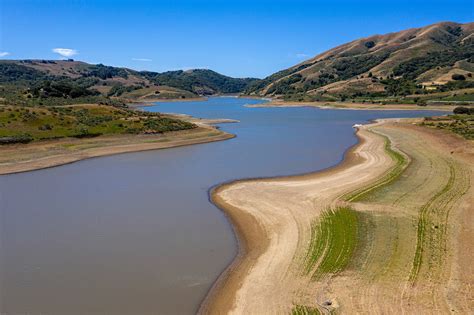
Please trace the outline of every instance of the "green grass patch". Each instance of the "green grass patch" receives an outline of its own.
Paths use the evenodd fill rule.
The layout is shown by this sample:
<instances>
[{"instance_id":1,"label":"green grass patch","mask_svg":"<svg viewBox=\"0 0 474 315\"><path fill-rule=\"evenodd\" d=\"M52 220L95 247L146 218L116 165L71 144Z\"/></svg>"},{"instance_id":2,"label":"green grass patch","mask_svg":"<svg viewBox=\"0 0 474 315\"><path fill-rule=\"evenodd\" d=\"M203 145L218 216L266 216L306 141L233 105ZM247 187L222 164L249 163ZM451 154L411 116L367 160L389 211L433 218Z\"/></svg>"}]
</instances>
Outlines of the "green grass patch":
<instances>
[{"instance_id":1,"label":"green grass patch","mask_svg":"<svg viewBox=\"0 0 474 315\"><path fill-rule=\"evenodd\" d=\"M293 315L320 315L321 313L317 308L313 307L306 306L302 305L295 305L291 313Z\"/></svg>"},{"instance_id":2,"label":"green grass patch","mask_svg":"<svg viewBox=\"0 0 474 315\"><path fill-rule=\"evenodd\" d=\"M448 161L449 169L450 174L445 186L438 192L426 203L420 208L417 229L417 243L412 268L410 274L409 279L412 284L416 282L423 260L426 245L429 245L429 234L433 233L432 224L432 218L433 213L438 212L442 210L440 205L448 192L452 189L455 183L456 173L453 164Z\"/></svg>"},{"instance_id":3,"label":"green grass patch","mask_svg":"<svg viewBox=\"0 0 474 315\"><path fill-rule=\"evenodd\" d=\"M457 115L450 115L446 117L432 117L426 118L421 124L422 126L439 129L446 130L460 135L466 139L470 140L474 140L474 115L462 114Z\"/></svg>"},{"instance_id":4,"label":"green grass patch","mask_svg":"<svg viewBox=\"0 0 474 315\"><path fill-rule=\"evenodd\" d=\"M349 207L339 207L334 210L329 209L322 214L320 220L313 223L311 233L311 240L305 260L305 274L312 274L312 278L318 278L326 274L334 274L343 270L349 263L354 254L359 240L360 226L361 222L356 211Z\"/></svg>"},{"instance_id":5,"label":"green grass patch","mask_svg":"<svg viewBox=\"0 0 474 315\"><path fill-rule=\"evenodd\" d=\"M39 140L69 137L81 138L112 134L160 133L195 128L194 124L164 116L160 114L123 109L105 105L82 105L84 106L36 107L8 106L0 106L0 144L23 143Z\"/></svg>"},{"instance_id":6,"label":"green grass patch","mask_svg":"<svg viewBox=\"0 0 474 315\"><path fill-rule=\"evenodd\" d=\"M409 163L408 159L403 155L399 152L392 149L391 143L388 137L384 136L385 140L385 152L391 157L395 164L388 173L374 183L368 186L350 193L343 197L343 199L350 202L354 202L367 201L379 191L396 180L401 175L408 165Z\"/></svg>"}]
</instances>

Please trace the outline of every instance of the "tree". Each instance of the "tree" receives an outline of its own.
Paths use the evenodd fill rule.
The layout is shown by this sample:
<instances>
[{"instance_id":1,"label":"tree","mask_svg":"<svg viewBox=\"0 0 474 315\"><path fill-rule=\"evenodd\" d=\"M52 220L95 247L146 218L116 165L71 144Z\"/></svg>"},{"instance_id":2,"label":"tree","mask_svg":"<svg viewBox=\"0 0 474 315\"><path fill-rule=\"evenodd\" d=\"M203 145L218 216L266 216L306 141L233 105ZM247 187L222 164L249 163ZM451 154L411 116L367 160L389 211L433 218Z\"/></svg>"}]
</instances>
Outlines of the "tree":
<instances>
[{"instance_id":1,"label":"tree","mask_svg":"<svg viewBox=\"0 0 474 315\"><path fill-rule=\"evenodd\" d=\"M460 81L465 81L466 79L464 75L460 74L453 74L452 77L453 80Z\"/></svg>"},{"instance_id":2,"label":"tree","mask_svg":"<svg viewBox=\"0 0 474 315\"><path fill-rule=\"evenodd\" d=\"M457 115L464 114L470 114L470 115L474 114L474 108L460 107L456 107L453 111L454 114L459 114Z\"/></svg>"},{"instance_id":3,"label":"tree","mask_svg":"<svg viewBox=\"0 0 474 315\"><path fill-rule=\"evenodd\" d=\"M364 45L369 49L375 46L375 42L373 41L368 41L367 43L366 41Z\"/></svg>"}]
</instances>

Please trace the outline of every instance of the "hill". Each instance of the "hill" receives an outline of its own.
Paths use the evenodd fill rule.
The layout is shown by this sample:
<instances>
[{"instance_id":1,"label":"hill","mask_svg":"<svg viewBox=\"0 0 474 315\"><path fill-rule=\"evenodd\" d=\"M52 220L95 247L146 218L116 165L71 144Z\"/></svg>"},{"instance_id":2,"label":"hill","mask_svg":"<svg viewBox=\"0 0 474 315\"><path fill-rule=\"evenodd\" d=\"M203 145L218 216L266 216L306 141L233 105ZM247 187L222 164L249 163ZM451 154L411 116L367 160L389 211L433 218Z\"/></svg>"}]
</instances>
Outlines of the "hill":
<instances>
[{"instance_id":1,"label":"hill","mask_svg":"<svg viewBox=\"0 0 474 315\"><path fill-rule=\"evenodd\" d=\"M463 24L448 22L444 22L420 28L416 28L394 33L372 36L352 41L322 53L290 68L276 73L262 80L253 82L245 92L250 95L270 96L290 100L340 100L377 97L391 97L428 94L474 87L472 75L474 71L474 23Z\"/></svg>"},{"instance_id":2,"label":"hill","mask_svg":"<svg viewBox=\"0 0 474 315\"><path fill-rule=\"evenodd\" d=\"M100 64L95 65L73 60L2 60L0 64L0 99L4 104L18 105L18 103L36 105L56 105L84 103L116 103L134 101L143 101L153 99L160 99L191 98L206 95L229 93L239 93L245 90L249 84L257 80L250 78L233 78L225 76L211 70L200 69L185 71L173 71L161 73L148 71L137 71L125 68L107 66Z\"/></svg>"}]
</instances>

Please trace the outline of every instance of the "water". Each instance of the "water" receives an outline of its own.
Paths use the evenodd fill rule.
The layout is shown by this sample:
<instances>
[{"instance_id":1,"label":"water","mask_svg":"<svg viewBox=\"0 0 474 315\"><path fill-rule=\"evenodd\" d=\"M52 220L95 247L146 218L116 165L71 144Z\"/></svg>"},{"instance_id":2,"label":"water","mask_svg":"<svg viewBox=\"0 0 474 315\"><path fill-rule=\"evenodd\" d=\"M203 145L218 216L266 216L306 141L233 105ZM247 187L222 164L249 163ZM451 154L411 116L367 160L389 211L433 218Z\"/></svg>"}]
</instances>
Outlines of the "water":
<instances>
[{"instance_id":1,"label":"water","mask_svg":"<svg viewBox=\"0 0 474 315\"><path fill-rule=\"evenodd\" d=\"M243 104L257 104L263 101L237 98L213 98L205 102L162 103L147 110L181 113L207 118L230 118L240 120L238 124L223 124L221 128L238 136L232 140L163 150L118 155L93 159L49 169L0 177L0 314L135 314L191 314L195 312L211 285L236 254L236 241L225 216L208 201L208 189L219 183L239 178L295 174L318 170L338 164L345 150L357 142L351 126L374 118L420 116L434 114L423 112L320 110L313 108L245 108Z\"/></svg>"}]
</instances>

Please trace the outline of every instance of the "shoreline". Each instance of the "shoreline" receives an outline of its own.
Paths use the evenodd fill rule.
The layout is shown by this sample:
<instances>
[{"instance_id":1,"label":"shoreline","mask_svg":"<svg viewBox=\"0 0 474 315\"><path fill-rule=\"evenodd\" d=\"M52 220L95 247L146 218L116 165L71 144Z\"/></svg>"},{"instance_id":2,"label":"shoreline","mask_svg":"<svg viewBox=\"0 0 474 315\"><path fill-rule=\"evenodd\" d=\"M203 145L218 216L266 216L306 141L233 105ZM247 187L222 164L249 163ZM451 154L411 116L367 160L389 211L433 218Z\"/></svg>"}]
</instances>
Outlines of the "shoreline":
<instances>
[{"instance_id":1,"label":"shoreline","mask_svg":"<svg viewBox=\"0 0 474 315\"><path fill-rule=\"evenodd\" d=\"M0 176L5 175L32 171L64 165L88 159L119 154L138 152L205 143L225 140L230 139L235 137L235 135L222 131L217 128L210 126L209 123L223 123L229 121L221 120L210 120L201 122L196 121L198 127L194 129L173 132L157 135L127 135L101 136L96 138L82 139L74 139L68 138L42 141L29 144L24 144L6 145L0 148ZM56 152L50 155L45 154L49 151Z\"/></svg>"},{"instance_id":2,"label":"shoreline","mask_svg":"<svg viewBox=\"0 0 474 315\"><path fill-rule=\"evenodd\" d=\"M358 148L364 144L367 140L360 136L359 132L356 131L357 143L348 148L344 153L340 162L333 166L317 171L293 175L267 177L259 178L249 178L239 179L217 185L210 189L209 194L209 199L217 208L223 212L230 222L233 232L236 237L238 249L237 254L229 265L224 270L214 283L199 308L198 314L212 314L213 312L224 313L229 312L232 308L233 297L235 288L240 286L241 280L252 266L251 258L257 259L263 253L268 246L269 241L264 229L258 221L250 214L242 212L238 207L233 206L225 201L219 194L223 191L234 185L246 182L273 181L275 182L289 180L305 180L332 174L350 167L360 162L361 158L355 153ZM378 121L373 121L364 126L381 123Z\"/></svg>"},{"instance_id":3,"label":"shoreline","mask_svg":"<svg viewBox=\"0 0 474 315\"><path fill-rule=\"evenodd\" d=\"M293 293L313 289L318 301L312 298L306 301L312 307L333 310L338 307L339 302L335 296L336 292L343 294L341 287L332 293L326 287L329 283L314 283L304 278L295 266L295 260L301 255L302 245L309 241L306 235L310 232L310 223L322 213L307 214L309 205L303 205L302 209L289 211L301 211L278 219L279 212L288 207L298 208L303 201L297 198L292 203L286 200L282 189L286 189L293 193L286 195L286 199L307 189L303 199L319 194L317 189L327 192L328 196L316 196L317 200L328 207L347 204L341 198L343 194L361 188L377 181L389 172L394 162L385 150L383 137L386 130L402 130L404 134L417 133L437 147L448 146L465 142L454 135L409 125L410 120L387 119L364 125L357 133L358 143L347 150L341 162L330 168L305 174L278 177L242 179L218 185L211 189L209 193L210 199L229 219L238 243L238 252L229 266L225 269L214 283L199 308L198 314L228 313L232 311L239 313L272 313L291 312L296 300L301 299ZM407 309L426 310L422 304L407 303ZM471 150L459 153L461 158L465 160ZM404 300L411 297L403 291L399 299ZM381 135L368 129L379 128L384 131ZM400 152L398 138L393 145ZM328 309L324 306L328 301L334 304ZM378 305L379 310L393 306ZM450 152L458 154L459 148ZM344 279L342 286L348 287ZM440 140L432 135L442 136ZM440 275L445 270L440 267ZM300 221L297 225L291 220ZM294 233L287 232L292 229Z\"/></svg>"},{"instance_id":4,"label":"shoreline","mask_svg":"<svg viewBox=\"0 0 474 315\"><path fill-rule=\"evenodd\" d=\"M441 111L452 112L456 105L435 105L419 106L415 104L388 104L384 105L378 104L356 103L334 102L333 103L327 102L290 102L280 101L272 99L268 103L251 105L246 105L246 107L253 108L269 108L276 107L274 108L297 107L314 107L322 109L332 109L355 110L414 110L421 111L425 110L430 111Z\"/></svg>"},{"instance_id":5,"label":"shoreline","mask_svg":"<svg viewBox=\"0 0 474 315\"><path fill-rule=\"evenodd\" d=\"M180 98L174 99L158 99L160 98L155 99L151 99L135 101L132 101L126 104L128 106L133 108L138 107L146 107L157 106L154 103L179 102L188 102L207 101L209 97L194 97L196 98L192 98L178 99Z\"/></svg>"}]
</instances>

